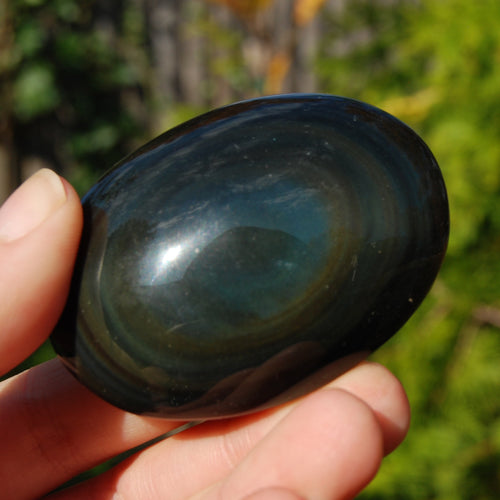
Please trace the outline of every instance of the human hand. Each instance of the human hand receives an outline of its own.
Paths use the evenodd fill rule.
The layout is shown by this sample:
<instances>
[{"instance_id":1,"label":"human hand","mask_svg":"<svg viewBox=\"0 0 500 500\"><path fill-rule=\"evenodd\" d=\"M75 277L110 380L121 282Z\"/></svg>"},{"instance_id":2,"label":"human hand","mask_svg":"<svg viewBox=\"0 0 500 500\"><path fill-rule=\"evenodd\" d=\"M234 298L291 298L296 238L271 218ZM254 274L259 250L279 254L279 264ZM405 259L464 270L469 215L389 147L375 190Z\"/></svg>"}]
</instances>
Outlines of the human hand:
<instances>
[{"instance_id":1,"label":"human hand","mask_svg":"<svg viewBox=\"0 0 500 500\"><path fill-rule=\"evenodd\" d=\"M126 500L183 499L259 500L340 499L352 498L374 477L383 457L403 440L409 426L409 407L403 388L393 375L379 365L366 361L320 390L286 405L247 416L206 423L148 447L102 475L47 497L53 500L60 499ZM112 457L177 427L181 423L132 415L111 406L88 391L69 374L58 359L54 359L0 383L0 480L3 498L17 500L38 498L47 494L76 475ZM43 170L29 180L11 196L0 211L0 373L5 373L31 354L50 334L64 305L81 231L82 217L79 199L69 184L50 171Z\"/></svg>"}]
</instances>

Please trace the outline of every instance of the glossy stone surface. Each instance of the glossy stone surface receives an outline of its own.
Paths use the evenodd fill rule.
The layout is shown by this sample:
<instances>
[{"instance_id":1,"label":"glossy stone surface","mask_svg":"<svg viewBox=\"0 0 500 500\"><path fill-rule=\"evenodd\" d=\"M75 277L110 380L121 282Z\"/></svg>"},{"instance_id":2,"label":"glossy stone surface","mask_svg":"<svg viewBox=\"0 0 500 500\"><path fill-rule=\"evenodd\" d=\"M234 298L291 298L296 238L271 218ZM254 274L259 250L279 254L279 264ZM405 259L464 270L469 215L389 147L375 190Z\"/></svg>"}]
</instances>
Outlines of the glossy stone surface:
<instances>
[{"instance_id":1,"label":"glossy stone surface","mask_svg":"<svg viewBox=\"0 0 500 500\"><path fill-rule=\"evenodd\" d=\"M449 226L447 196L439 168L429 149L411 129L381 110L353 100L323 95L291 95L246 101L210 112L167 132L115 166L84 197L85 228L68 303L51 340L70 370L89 388L113 404L136 413L183 419L213 418L235 415L279 404L317 388L354 365L392 336L417 308L434 281L446 250Z\"/></svg>"}]
</instances>

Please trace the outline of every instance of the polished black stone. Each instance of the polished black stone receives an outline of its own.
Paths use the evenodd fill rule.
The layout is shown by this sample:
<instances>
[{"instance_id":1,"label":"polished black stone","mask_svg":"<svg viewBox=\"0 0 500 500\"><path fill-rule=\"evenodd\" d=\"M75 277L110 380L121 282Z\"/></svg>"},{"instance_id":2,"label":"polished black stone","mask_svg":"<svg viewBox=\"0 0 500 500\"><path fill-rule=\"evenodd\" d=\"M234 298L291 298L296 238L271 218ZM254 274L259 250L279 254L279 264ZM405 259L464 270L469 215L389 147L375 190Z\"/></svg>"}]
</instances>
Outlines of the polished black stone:
<instances>
[{"instance_id":1,"label":"polished black stone","mask_svg":"<svg viewBox=\"0 0 500 500\"><path fill-rule=\"evenodd\" d=\"M245 101L210 112L165 133L114 167L93 187L83 200L85 219L84 232L68 303L51 340L70 370L93 391L115 405L136 413L183 419L214 418L240 414L282 403L319 387L358 362L392 336L418 307L435 279L446 250L449 226L447 196L439 168L429 149L409 127L379 109L354 100L324 95L290 95Z\"/></svg>"}]
</instances>

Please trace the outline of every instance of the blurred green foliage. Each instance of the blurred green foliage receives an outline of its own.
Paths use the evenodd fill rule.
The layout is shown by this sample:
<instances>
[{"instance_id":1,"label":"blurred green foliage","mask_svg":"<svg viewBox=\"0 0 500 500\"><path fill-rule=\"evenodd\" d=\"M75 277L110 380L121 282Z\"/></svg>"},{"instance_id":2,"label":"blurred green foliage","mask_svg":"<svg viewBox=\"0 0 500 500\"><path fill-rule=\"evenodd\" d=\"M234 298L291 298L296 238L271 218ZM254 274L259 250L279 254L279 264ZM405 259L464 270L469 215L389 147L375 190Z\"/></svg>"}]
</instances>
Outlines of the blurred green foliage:
<instances>
[{"instance_id":1,"label":"blurred green foliage","mask_svg":"<svg viewBox=\"0 0 500 500\"><path fill-rule=\"evenodd\" d=\"M404 382L414 414L409 436L403 445L386 459L379 475L359 498L372 499L500 499L500 277L500 5L499 0L446 0L390 1L348 0L340 10L326 4L321 16L321 35L315 61L318 91L354 97L382 107L412 126L429 144L441 166L450 193L451 233L449 252L440 275L428 298L402 331L374 356L388 367ZM173 124L191 116L201 105L183 101L160 107L151 80L146 23L138 2L123 2L118 31L111 39L95 27L95 1L55 0L10 0L14 39L10 52L0 56L0 76L11 83L3 103L18 124L41 123L54 113L62 130L64 157L77 167L69 172L82 193L102 171L143 140L161 123ZM195 12L190 29L202 34L210 42L205 48L213 80L200 82L200 92L210 94L223 80L241 97L259 87L259 78L251 79L241 57L242 43L253 34L226 26L218 28L215 20ZM53 354L48 346L34 356L35 363Z\"/></svg>"},{"instance_id":2,"label":"blurred green foliage","mask_svg":"<svg viewBox=\"0 0 500 500\"><path fill-rule=\"evenodd\" d=\"M5 90L0 97L0 108L10 114L14 130L13 135L29 147L28 139L42 129L51 130L51 148L54 153L50 159L55 168L65 173L72 172L78 188L83 191L112 164L129 151L131 141L141 136L144 124L131 107L123 104L128 92L135 91L145 84L146 74L138 67L143 62L127 53L137 38L137 28L131 18L137 17L132 11L135 3L130 2L128 9L121 13L119 38L96 28L96 1L76 2L72 0L10 0L6 12L4 31L9 32L10 46L3 47L0 68L0 78Z\"/></svg>"}]
</instances>

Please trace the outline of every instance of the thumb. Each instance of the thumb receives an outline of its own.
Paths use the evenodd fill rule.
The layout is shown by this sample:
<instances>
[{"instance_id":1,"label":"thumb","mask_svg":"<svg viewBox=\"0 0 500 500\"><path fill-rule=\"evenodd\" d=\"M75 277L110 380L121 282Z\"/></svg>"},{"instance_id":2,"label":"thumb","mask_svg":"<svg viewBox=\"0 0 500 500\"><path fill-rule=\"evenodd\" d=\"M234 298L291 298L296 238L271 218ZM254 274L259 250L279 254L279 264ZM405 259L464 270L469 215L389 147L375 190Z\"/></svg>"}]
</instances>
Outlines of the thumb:
<instances>
[{"instance_id":1,"label":"thumb","mask_svg":"<svg viewBox=\"0 0 500 500\"><path fill-rule=\"evenodd\" d=\"M62 310L68 290L81 232L82 222L82 211L78 196L69 183L48 169L42 169L31 177L13 193L0 209L0 374L5 373L17 365L39 347L50 334Z\"/></svg>"}]
</instances>

